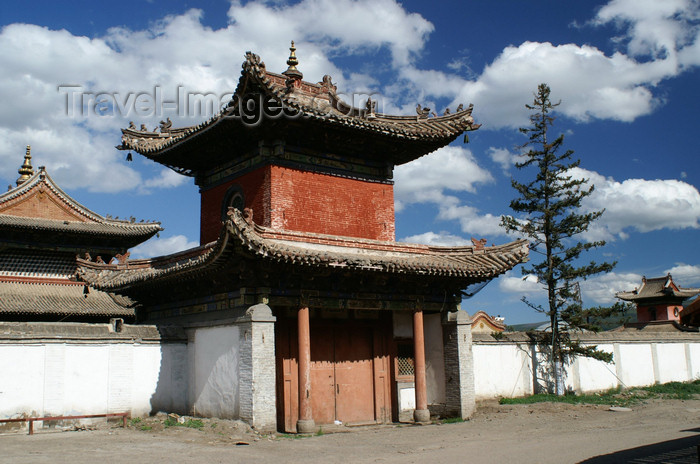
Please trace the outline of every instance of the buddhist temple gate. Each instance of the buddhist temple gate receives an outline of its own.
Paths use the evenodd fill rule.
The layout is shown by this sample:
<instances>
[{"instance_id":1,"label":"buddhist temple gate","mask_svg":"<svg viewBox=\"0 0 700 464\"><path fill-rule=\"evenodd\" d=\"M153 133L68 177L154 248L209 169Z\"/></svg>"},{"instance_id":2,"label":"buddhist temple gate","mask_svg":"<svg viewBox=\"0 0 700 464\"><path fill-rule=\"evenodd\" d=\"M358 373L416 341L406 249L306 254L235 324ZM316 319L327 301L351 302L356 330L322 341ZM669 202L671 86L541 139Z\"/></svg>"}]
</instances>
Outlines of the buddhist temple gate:
<instances>
[{"instance_id":1,"label":"buddhist temple gate","mask_svg":"<svg viewBox=\"0 0 700 464\"><path fill-rule=\"evenodd\" d=\"M176 129L164 124L159 132L138 131L135 125L123 130L122 146L194 179L201 192L201 246L170 256L112 264L79 261L79 276L96 288L129 296L140 304L137 316L141 322L179 326L192 333L192 344L207 345L204 336L220 326L239 337L234 347L239 377L229 389L239 402L224 409L226 414L248 420L252 426L294 432L312 432L321 424L380 423L398 419L403 402L398 381L412 385L415 421L429 421L432 377L425 378L429 368L442 373L442 413L467 417L473 409L473 382L469 365L469 321L459 309L465 288L487 282L528 258L525 240L486 248L481 240L469 247L438 247L395 242L392 169L448 144L466 130L476 130L471 106L434 118L421 108L414 116L389 116L376 111L376 103L369 99L364 108L355 108L341 101L329 75L317 84L303 81L293 46L283 74L270 73L257 55L247 53L237 90L228 106L212 119L197 126ZM442 355L430 365L425 356L428 342ZM214 410L194 399L199 411ZM207 385L194 387L194 394L201 396ZM399 360L411 369L399 372ZM253 106L259 113L247 114Z\"/></svg>"}]
</instances>

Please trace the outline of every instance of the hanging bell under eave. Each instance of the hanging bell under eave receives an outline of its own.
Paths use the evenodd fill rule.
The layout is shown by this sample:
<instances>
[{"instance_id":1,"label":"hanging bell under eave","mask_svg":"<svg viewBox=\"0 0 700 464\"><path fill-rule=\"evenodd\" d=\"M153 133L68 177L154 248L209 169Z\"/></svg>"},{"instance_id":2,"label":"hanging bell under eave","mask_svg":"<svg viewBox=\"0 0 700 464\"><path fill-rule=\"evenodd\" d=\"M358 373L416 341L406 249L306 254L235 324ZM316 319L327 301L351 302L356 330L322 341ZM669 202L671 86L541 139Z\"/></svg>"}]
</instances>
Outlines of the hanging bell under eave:
<instances>
[{"instance_id":1,"label":"hanging bell under eave","mask_svg":"<svg viewBox=\"0 0 700 464\"><path fill-rule=\"evenodd\" d=\"M84 298L87 298L89 293L89 289L88 285L85 285L83 290L83 294Z\"/></svg>"},{"instance_id":2,"label":"hanging bell under eave","mask_svg":"<svg viewBox=\"0 0 700 464\"><path fill-rule=\"evenodd\" d=\"M128 152L126 156L126 161L128 162L132 162L133 160L133 158L131 152Z\"/></svg>"}]
</instances>

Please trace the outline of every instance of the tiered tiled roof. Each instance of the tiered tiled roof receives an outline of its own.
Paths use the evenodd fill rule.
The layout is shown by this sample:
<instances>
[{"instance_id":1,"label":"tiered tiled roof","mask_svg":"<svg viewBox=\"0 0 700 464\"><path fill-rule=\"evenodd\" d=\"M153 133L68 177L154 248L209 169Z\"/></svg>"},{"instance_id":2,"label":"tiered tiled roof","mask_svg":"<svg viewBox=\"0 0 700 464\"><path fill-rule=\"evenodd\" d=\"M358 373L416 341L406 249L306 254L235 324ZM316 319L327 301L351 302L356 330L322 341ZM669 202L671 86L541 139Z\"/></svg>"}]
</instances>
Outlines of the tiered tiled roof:
<instances>
[{"instance_id":1,"label":"tiered tiled roof","mask_svg":"<svg viewBox=\"0 0 700 464\"><path fill-rule=\"evenodd\" d=\"M84 260L78 260L78 276L97 288L109 291L119 291L133 286L172 279L180 279L195 275L203 270L220 268L237 256L255 257L259 260L305 267L338 269L365 272L429 276L464 279L476 282L488 281L527 259L528 249L526 240L518 240L505 245L486 247L479 245L462 247L441 247L386 241L381 241L277 230L260 226L252 222L252 212L247 210L245 216L237 210L231 209L223 232L216 242L173 255L146 260L135 260L117 264L99 264Z\"/></svg>"},{"instance_id":2,"label":"tiered tiled roof","mask_svg":"<svg viewBox=\"0 0 700 464\"><path fill-rule=\"evenodd\" d=\"M265 65L256 54L247 52L241 77L231 102L219 113L207 121L194 126L175 129L169 127L171 123L161 124L160 132L148 131L143 125L141 131L132 124L130 128L123 129L121 149L134 151L187 175L193 175L199 170L206 169L207 156L202 155L203 138L216 131L218 139L228 141L226 152L235 154L242 139L250 139L251 132L260 129L242 121L239 111L239 104L250 94L270 96L282 107L298 115L285 121L302 120L305 127L316 133L321 125L324 130L338 130L344 140L373 139L369 149L379 141L380 148L373 153L367 154L373 158L383 157L393 165L403 164L448 144L465 131L474 130L479 127L472 118L472 106L460 106L455 113L438 116L419 105L414 116L394 116L375 112L376 101L369 100L365 108L352 107L341 100L329 76L325 76L321 82L315 83L301 81L300 74L292 76L267 71ZM348 144L333 142L331 138L325 141L324 149L332 151L331 143L341 146ZM278 126L285 117L267 118ZM391 152L382 145L393 148ZM365 148L354 152L369 151ZM267 122L263 115L262 125Z\"/></svg>"},{"instance_id":3,"label":"tiered tiled roof","mask_svg":"<svg viewBox=\"0 0 700 464\"><path fill-rule=\"evenodd\" d=\"M129 248L146 240L161 230L160 223L127 221L105 218L91 211L78 203L57 186L42 166L38 171L18 186L0 195L0 231L7 233L11 231L20 234L29 232L40 233L50 238L54 233L60 233L64 236L91 236L108 238L121 244L121 248ZM41 208L36 204L43 201Z\"/></svg>"},{"instance_id":4,"label":"tiered tiled roof","mask_svg":"<svg viewBox=\"0 0 700 464\"><path fill-rule=\"evenodd\" d=\"M623 300L638 302L642 300L673 299L684 299L689 298L700 293L700 288L682 288L676 285L673 281L672 277L669 273L667 276L647 279L643 276L642 284L639 288L632 291L622 292L617 292L616 297Z\"/></svg>"},{"instance_id":5,"label":"tiered tiled roof","mask_svg":"<svg viewBox=\"0 0 700 464\"><path fill-rule=\"evenodd\" d=\"M93 290L86 293L84 284L75 282L43 281L4 281L0 276L0 293L2 297L0 303L0 318L4 319L16 317L25 318L44 318L52 320L59 318L69 321L92 319L102 319L110 317L122 317L133 320L134 315L133 302L126 297Z\"/></svg>"}]
</instances>

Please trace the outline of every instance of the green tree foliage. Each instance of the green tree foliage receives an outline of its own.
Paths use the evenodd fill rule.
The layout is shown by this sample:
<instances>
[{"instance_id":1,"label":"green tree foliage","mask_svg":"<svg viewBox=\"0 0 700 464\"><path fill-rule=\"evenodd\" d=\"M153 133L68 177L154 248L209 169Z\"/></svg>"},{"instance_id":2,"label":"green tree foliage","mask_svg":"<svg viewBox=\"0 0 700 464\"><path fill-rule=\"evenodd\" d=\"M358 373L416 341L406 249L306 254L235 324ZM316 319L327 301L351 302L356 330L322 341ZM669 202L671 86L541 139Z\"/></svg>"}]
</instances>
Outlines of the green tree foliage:
<instances>
[{"instance_id":1,"label":"green tree foliage","mask_svg":"<svg viewBox=\"0 0 700 464\"><path fill-rule=\"evenodd\" d=\"M523 274L534 274L547 290L547 303L544 307L522 298L527 305L546 314L550 318L551 332L536 334L537 342L551 346L551 358L557 394L563 394L562 364L571 356L582 355L608 361L612 360L610 354L598 350L594 347L585 347L572 340L569 332L575 329L596 330L593 321L606 317L614 308L597 308L583 309L580 296L579 282L590 276L611 271L615 263L582 263L580 258L582 253L604 245L604 241L586 242L575 239L603 214L603 210L586 213L580 212L581 201L593 192L594 187L588 185L587 179L576 179L571 174L571 169L578 167L581 160L572 160L573 151L563 149L564 135L550 139L550 131L555 118L551 114L560 103L551 103L549 86L540 83L532 104L525 107L531 111L529 127L519 129L529 140L521 148L528 148L521 161L515 164L518 170L534 171L534 179L524 184L512 179L512 185L519 195L510 204L511 209L525 217L501 216L501 224L507 231L521 234L530 239L531 265L523 269Z\"/></svg>"}]
</instances>

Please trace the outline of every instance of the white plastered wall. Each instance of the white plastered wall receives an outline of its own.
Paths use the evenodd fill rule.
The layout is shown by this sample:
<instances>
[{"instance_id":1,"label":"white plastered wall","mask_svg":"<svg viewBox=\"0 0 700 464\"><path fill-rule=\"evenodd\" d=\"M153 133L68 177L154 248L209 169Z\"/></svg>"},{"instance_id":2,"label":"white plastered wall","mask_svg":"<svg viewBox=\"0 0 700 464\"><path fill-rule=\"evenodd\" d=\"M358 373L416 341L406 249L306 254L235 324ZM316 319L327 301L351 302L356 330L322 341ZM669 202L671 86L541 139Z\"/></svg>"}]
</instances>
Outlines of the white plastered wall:
<instances>
[{"instance_id":1,"label":"white plastered wall","mask_svg":"<svg viewBox=\"0 0 700 464\"><path fill-rule=\"evenodd\" d=\"M240 354L239 339L239 327L232 325L215 327L201 328L194 330L190 340L190 356L192 369L190 371L190 402L193 414L211 417L226 418L238 418L240 405L239 391L238 387Z\"/></svg>"},{"instance_id":2,"label":"white plastered wall","mask_svg":"<svg viewBox=\"0 0 700 464\"><path fill-rule=\"evenodd\" d=\"M184 369L184 344L90 342L68 343L20 341L0 344L0 409L0 418L100 414L111 412L128 412L133 416L142 416L159 409L158 397L169 397L168 410L185 410L184 395L177 396L163 393L175 391L180 387L172 383L173 376L183 378L172 366L181 366L180 370ZM161 364L162 359L169 359L169 369L163 370Z\"/></svg>"}]
</instances>

